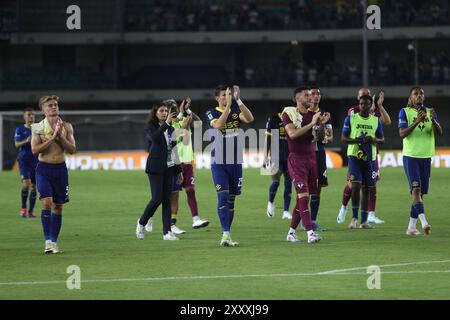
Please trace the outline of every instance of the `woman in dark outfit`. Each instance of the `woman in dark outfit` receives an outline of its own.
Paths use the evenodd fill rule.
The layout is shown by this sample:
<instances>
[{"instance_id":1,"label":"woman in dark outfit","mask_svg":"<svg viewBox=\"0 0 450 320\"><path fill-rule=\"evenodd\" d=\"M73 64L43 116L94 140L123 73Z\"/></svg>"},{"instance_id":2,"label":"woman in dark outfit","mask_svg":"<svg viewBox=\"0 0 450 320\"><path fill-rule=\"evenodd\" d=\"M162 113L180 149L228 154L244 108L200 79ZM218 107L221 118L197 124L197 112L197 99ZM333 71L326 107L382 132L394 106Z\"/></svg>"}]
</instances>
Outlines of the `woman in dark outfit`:
<instances>
[{"instance_id":1,"label":"woman in dark outfit","mask_svg":"<svg viewBox=\"0 0 450 320\"><path fill-rule=\"evenodd\" d=\"M170 221L171 217L171 211L170 196L173 186L173 176L178 175L177 183L181 184L183 178L180 166L176 164L175 155L178 153L171 150L176 146L176 141L172 141L171 135L174 129L171 125L173 119L177 114L171 113L167 106L159 104L154 106L151 110L148 123L145 128L145 132L148 143L149 156L148 157L145 171L149 178L152 198L147 205L141 217L137 222L136 231L136 237L139 239L144 239L144 229L148 232L152 232L153 215L161 203L162 205L163 240L179 240L171 231Z\"/></svg>"}]
</instances>

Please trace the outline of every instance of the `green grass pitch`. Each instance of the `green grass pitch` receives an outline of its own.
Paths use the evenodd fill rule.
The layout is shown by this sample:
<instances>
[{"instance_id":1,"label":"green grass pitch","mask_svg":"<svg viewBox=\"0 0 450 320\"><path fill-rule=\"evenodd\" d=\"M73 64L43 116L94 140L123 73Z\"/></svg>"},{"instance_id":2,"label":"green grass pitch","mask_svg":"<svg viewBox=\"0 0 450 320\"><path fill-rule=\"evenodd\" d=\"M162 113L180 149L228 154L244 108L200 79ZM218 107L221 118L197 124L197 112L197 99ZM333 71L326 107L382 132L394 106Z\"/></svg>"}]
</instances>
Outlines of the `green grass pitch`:
<instances>
[{"instance_id":1,"label":"green grass pitch","mask_svg":"<svg viewBox=\"0 0 450 320\"><path fill-rule=\"evenodd\" d=\"M275 217L270 220L266 215L267 196L270 177L259 175L259 170L244 170L243 194L237 198L232 237L242 245L237 248L223 248L219 246L220 226L216 210L216 195L209 170L196 171L197 198L201 217L211 220L210 227L193 230L184 192L180 194L179 227L188 230L179 241L162 241L161 209L155 214L154 230L141 242L135 238L135 225L150 196L147 176L142 172L80 172L70 172L70 203L64 208L59 247L65 252L60 255L43 255L44 242L40 220L40 203L36 209L38 219L19 218L20 194L20 178L16 172L0 172L1 197L0 252L0 299L311 299L450 299L450 236L449 193L450 169L432 169L430 193L425 199L425 207L428 219L433 228L431 236L414 238L404 235L409 218L410 198L406 180L402 168L382 168L382 178L378 186L377 214L387 222L371 230L347 230L350 212L344 225L337 225L336 217L340 204L346 169L329 170L330 187L323 189L318 223L329 230L320 234L325 238L319 244L307 245L305 232L299 232L302 242L295 245L284 240L290 223L281 219L283 183L276 198L277 209ZM366 268L369 264L381 266L381 289L368 290ZM78 265L81 271L81 290L69 290L66 286L69 265Z\"/></svg>"}]
</instances>

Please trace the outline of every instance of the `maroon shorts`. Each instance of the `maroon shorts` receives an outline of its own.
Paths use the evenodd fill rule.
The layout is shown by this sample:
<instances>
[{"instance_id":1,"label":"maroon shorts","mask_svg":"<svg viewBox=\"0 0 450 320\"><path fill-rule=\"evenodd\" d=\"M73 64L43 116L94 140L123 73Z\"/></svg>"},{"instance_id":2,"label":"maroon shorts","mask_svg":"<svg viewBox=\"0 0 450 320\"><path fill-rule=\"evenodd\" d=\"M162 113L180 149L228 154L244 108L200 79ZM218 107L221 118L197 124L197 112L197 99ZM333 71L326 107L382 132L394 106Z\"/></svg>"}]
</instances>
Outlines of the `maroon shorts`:
<instances>
[{"instance_id":1,"label":"maroon shorts","mask_svg":"<svg viewBox=\"0 0 450 320\"><path fill-rule=\"evenodd\" d=\"M289 174L296 189L297 193L301 193L318 194L318 175L317 170L316 155L314 154L310 157L305 157L296 155L291 153L288 158L288 166Z\"/></svg>"},{"instance_id":2,"label":"maroon shorts","mask_svg":"<svg viewBox=\"0 0 450 320\"><path fill-rule=\"evenodd\" d=\"M181 165L183 176L183 181L181 185L176 184L177 179L176 175L174 178L173 189L172 191L181 191L183 187L184 188L190 187L190 186L194 187L195 186L195 182L193 166L191 163L182 163Z\"/></svg>"}]
</instances>

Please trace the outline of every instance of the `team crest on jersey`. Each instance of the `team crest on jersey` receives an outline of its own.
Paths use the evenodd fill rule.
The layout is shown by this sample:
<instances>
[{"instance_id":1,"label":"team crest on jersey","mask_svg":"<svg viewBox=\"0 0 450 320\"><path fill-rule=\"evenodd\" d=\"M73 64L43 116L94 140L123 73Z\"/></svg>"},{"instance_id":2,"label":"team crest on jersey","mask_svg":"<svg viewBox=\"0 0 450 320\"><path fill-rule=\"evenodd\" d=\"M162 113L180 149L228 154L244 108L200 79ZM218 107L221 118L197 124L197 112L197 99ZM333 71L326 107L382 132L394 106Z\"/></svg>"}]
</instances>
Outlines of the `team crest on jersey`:
<instances>
[{"instance_id":1,"label":"team crest on jersey","mask_svg":"<svg viewBox=\"0 0 450 320\"><path fill-rule=\"evenodd\" d=\"M218 192L221 188L221 185L220 184L216 184L216 186L215 187Z\"/></svg>"},{"instance_id":2,"label":"team crest on jersey","mask_svg":"<svg viewBox=\"0 0 450 320\"><path fill-rule=\"evenodd\" d=\"M233 119L237 119L239 115L235 113L233 113L232 116Z\"/></svg>"},{"instance_id":3,"label":"team crest on jersey","mask_svg":"<svg viewBox=\"0 0 450 320\"><path fill-rule=\"evenodd\" d=\"M429 121L428 117L425 118L425 119L421 121L417 127L422 131L423 131L423 128L424 130L426 125L424 124ZM414 119L413 117L413 122L415 122L417 118L416 116Z\"/></svg>"}]
</instances>

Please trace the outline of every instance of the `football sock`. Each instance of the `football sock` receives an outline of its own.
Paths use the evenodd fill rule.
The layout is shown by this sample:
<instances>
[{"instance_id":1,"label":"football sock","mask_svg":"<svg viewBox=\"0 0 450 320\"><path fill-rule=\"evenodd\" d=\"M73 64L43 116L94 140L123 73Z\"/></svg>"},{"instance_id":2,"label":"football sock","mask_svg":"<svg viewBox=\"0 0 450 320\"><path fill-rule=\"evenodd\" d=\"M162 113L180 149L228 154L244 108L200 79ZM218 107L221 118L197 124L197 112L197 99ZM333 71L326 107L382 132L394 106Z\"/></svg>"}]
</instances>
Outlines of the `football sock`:
<instances>
[{"instance_id":1,"label":"football sock","mask_svg":"<svg viewBox=\"0 0 450 320\"><path fill-rule=\"evenodd\" d=\"M311 215L310 217L309 206L309 197L303 197L299 199L298 200L298 207L301 218L303 225L307 231L312 230Z\"/></svg>"},{"instance_id":2,"label":"football sock","mask_svg":"<svg viewBox=\"0 0 450 320\"><path fill-rule=\"evenodd\" d=\"M229 226L230 219L229 214L228 203L229 193L224 191L218 193L218 214L222 229L225 233L230 231L230 224Z\"/></svg>"},{"instance_id":3,"label":"football sock","mask_svg":"<svg viewBox=\"0 0 450 320\"><path fill-rule=\"evenodd\" d=\"M229 217L229 221L230 229L233 221L234 215L235 198L235 195L229 195L228 203Z\"/></svg>"},{"instance_id":4,"label":"football sock","mask_svg":"<svg viewBox=\"0 0 450 320\"><path fill-rule=\"evenodd\" d=\"M51 240L51 211L49 210L42 209L41 214L41 221L43 229L45 240Z\"/></svg>"},{"instance_id":5,"label":"football sock","mask_svg":"<svg viewBox=\"0 0 450 320\"><path fill-rule=\"evenodd\" d=\"M177 215L176 213L172 213L171 216L171 225L175 225L177 221Z\"/></svg>"},{"instance_id":6,"label":"football sock","mask_svg":"<svg viewBox=\"0 0 450 320\"><path fill-rule=\"evenodd\" d=\"M59 235L62 223L62 214L56 214L52 213L51 216L51 235L50 235L52 243L53 242L57 242L58 236Z\"/></svg>"},{"instance_id":7,"label":"football sock","mask_svg":"<svg viewBox=\"0 0 450 320\"><path fill-rule=\"evenodd\" d=\"M318 195L312 195L310 200L311 218L312 222L314 223L317 219L320 203L320 196Z\"/></svg>"},{"instance_id":8,"label":"football sock","mask_svg":"<svg viewBox=\"0 0 450 320\"><path fill-rule=\"evenodd\" d=\"M412 205L410 211L410 217L416 219L417 221L418 215L418 214L415 209L414 205Z\"/></svg>"},{"instance_id":9,"label":"football sock","mask_svg":"<svg viewBox=\"0 0 450 320\"><path fill-rule=\"evenodd\" d=\"M414 208L419 219L420 219L422 226L422 228L428 224L428 223L425 217L425 213L424 206L423 202L419 202L414 205Z\"/></svg>"},{"instance_id":10,"label":"football sock","mask_svg":"<svg viewBox=\"0 0 450 320\"><path fill-rule=\"evenodd\" d=\"M368 214L367 209L362 209L361 207L361 224L362 224L366 222L367 222L367 220Z\"/></svg>"},{"instance_id":11,"label":"football sock","mask_svg":"<svg viewBox=\"0 0 450 320\"><path fill-rule=\"evenodd\" d=\"M296 230L301 220L301 218L298 205L298 198L297 201L295 209L293 210L291 222L291 229Z\"/></svg>"},{"instance_id":12,"label":"football sock","mask_svg":"<svg viewBox=\"0 0 450 320\"><path fill-rule=\"evenodd\" d=\"M358 219L358 216L359 208L357 205L356 207L352 206L352 217L356 219Z\"/></svg>"},{"instance_id":13,"label":"football sock","mask_svg":"<svg viewBox=\"0 0 450 320\"><path fill-rule=\"evenodd\" d=\"M422 228L424 228L427 224L428 226L428 223L426 219L425 214L419 214L418 216L421 222Z\"/></svg>"},{"instance_id":14,"label":"football sock","mask_svg":"<svg viewBox=\"0 0 450 320\"><path fill-rule=\"evenodd\" d=\"M410 217L410 219L408 227L409 230L416 229L416 227L417 219L415 218Z\"/></svg>"},{"instance_id":15,"label":"football sock","mask_svg":"<svg viewBox=\"0 0 450 320\"><path fill-rule=\"evenodd\" d=\"M272 181L272 183L269 188L269 200L272 204L273 203L279 186L279 181Z\"/></svg>"},{"instance_id":16,"label":"football sock","mask_svg":"<svg viewBox=\"0 0 450 320\"><path fill-rule=\"evenodd\" d=\"M28 189L22 188L21 190L21 194L22 208L27 208L27 205L28 191L29 193Z\"/></svg>"},{"instance_id":17,"label":"football sock","mask_svg":"<svg viewBox=\"0 0 450 320\"><path fill-rule=\"evenodd\" d=\"M29 212L32 212L34 209L36 201L37 192L35 191L31 191L29 197Z\"/></svg>"},{"instance_id":18,"label":"football sock","mask_svg":"<svg viewBox=\"0 0 450 320\"><path fill-rule=\"evenodd\" d=\"M194 216L198 216L198 208L194 189L192 189L187 191L186 190L188 204L190 208L191 212L191 214L194 218Z\"/></svg>"},{"instance_id":19,"label":"football sock","mask_svg":"<svg viewBox=\"0 0 450 320\"><path fill-rule=\"evenodd\" d=\"M423 214L425 213L424 208L423 202L419 202L414 205L413 205L415 209L417 215Z\"/></svg>"},{"instance_id":20,"label":"football sock","mask_svg":"<svg viewBox=\"0 0 450 320\"><path fill-rule=\"evenodd\" d=\"M284 211L289 211L290 204L291 200L292 186L292 181L289 177L289 179L285 178L284 183Z\"/></svg>"},{"instance_id":21,"label":"football sock","mask_svg":"<svg viewBox=\"0 0 450 320\"><path fill-rule=\"evenodd\" d=\"M368 211L371 212L375 212L376 202L377 193L376 186L371 188L370 187L369 194Z\"/></svg>"},{"instance_id":22,"label":"football sock","mask_svg":"<svg viewBox=\"0 0 450 320\"><path fill-rule=\"evenodd\" d=\"M351 188L350 188L347 183L344 189L342 200L342 204L343 206L347 206L349 201L351 197Z\"/></svg>"}]
</instances>

